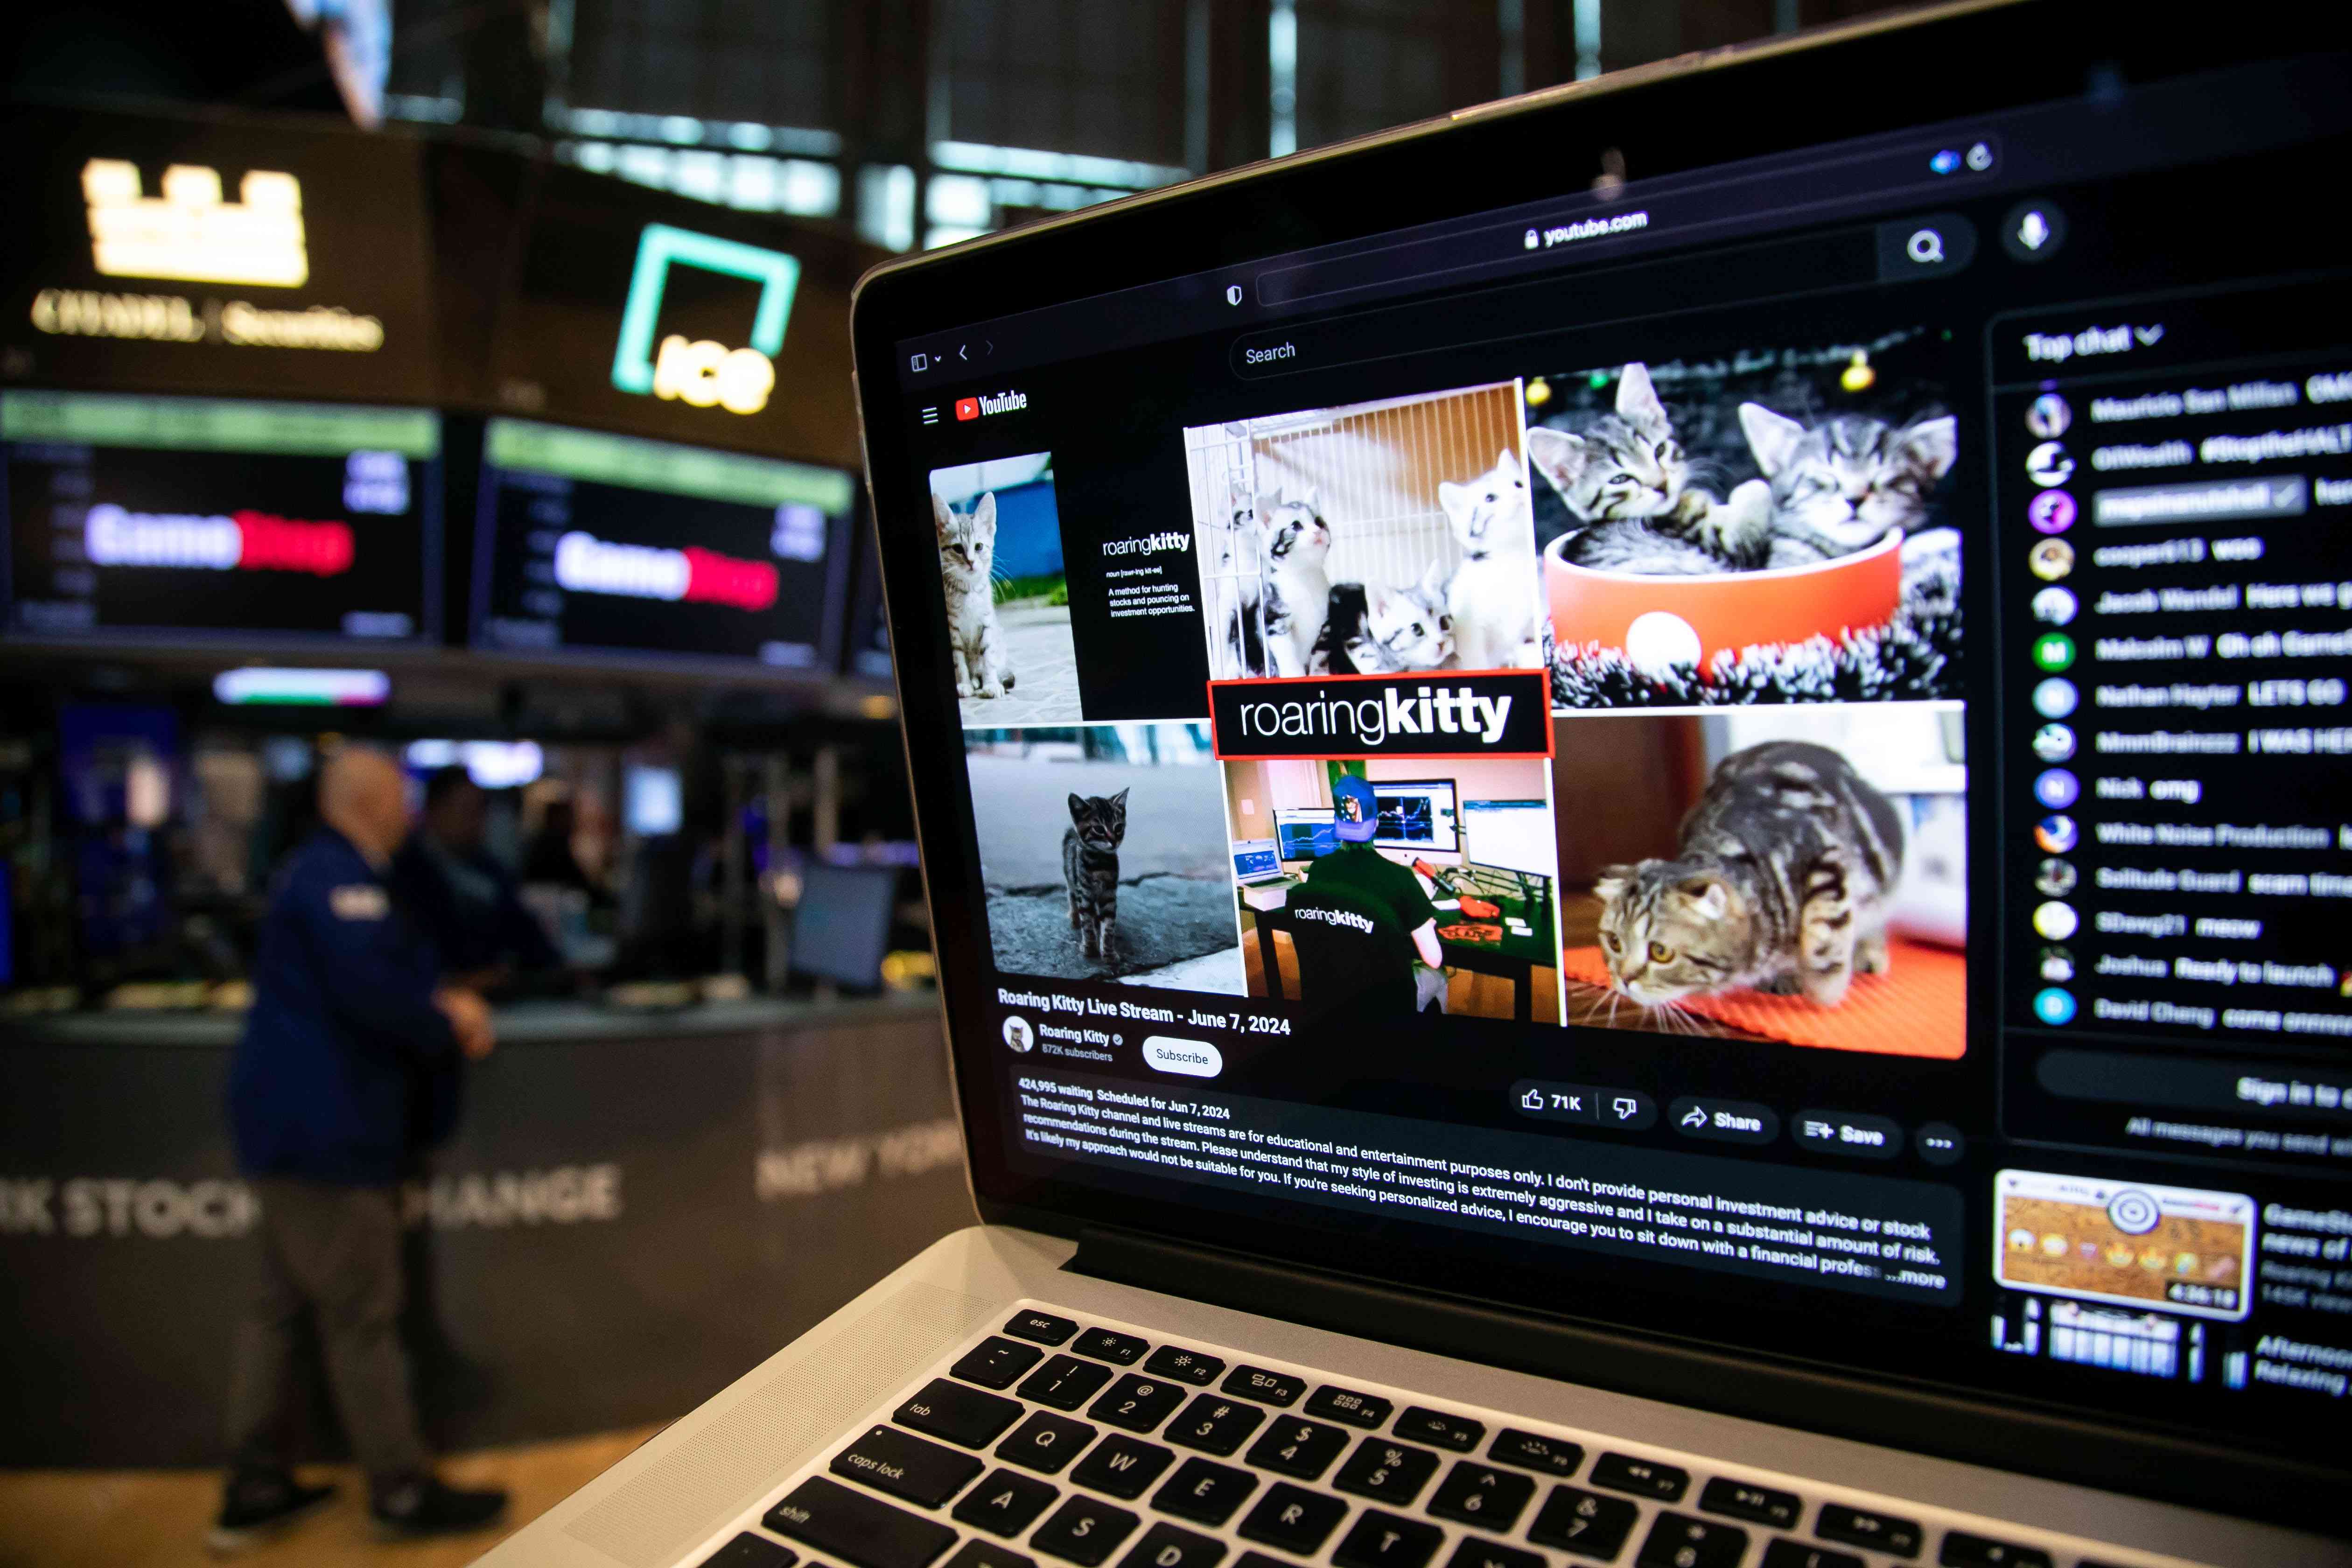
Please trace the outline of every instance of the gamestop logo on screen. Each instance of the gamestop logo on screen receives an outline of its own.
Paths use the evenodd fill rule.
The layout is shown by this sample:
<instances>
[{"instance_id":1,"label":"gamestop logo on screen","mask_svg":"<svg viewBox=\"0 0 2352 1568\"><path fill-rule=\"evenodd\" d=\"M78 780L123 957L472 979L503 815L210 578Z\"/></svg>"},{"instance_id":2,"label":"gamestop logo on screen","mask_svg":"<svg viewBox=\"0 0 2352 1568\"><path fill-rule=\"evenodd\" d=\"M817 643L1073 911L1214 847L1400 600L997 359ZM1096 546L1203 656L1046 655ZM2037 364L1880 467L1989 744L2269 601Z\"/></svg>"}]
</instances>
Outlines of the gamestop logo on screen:
<instances>
[{"instance_id":1,"label":"gamestop logo on screen","mask_svg":"<svg viewBox=\"0 0 2352 1568\"><path fill-rule=\"evenodd\" d=\"M778 596L778 574L772 563L733 557L691 545L682 550L609 542L575 529L559 539L552 565L557 584L568 592L592 593L676 602L719 604L751 612L772 607Z\"/></svg>"},{"instance_id":2,"label":"gamestop logo on screen","mask_svg":"<svg viewBox=\"0 0 2352 1568\"><path fill-rule=\"evenodd\" d=\"M133 512L110 502L90 507L84 522L84 550L92 565L215 570L275 570L333 576L348 572L353 560L353 536L348 521L300 521L248 510L228 515L157 514Z\"/></svg>"}]
</instances>

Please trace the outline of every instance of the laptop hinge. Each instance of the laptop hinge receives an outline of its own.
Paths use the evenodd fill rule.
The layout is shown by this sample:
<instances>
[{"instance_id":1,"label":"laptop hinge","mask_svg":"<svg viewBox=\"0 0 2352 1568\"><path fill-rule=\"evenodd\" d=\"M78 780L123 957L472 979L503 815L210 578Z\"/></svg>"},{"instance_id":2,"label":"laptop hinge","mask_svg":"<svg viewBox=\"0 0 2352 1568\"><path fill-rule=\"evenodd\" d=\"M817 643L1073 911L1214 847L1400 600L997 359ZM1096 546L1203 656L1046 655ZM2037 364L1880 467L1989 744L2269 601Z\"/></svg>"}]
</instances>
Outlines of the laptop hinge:
<instances>
[{"instance_id":1,"label":"laptop hinge","mask_svg":"<svg viewBox=\"0 0 2352 1568\"><path fill-rule=\"evenodd\" d=\"M2097 1426L2056 1413L1997 1406L1935 1392L1650 1339L1433 1293L1411 1291L1244 1254L1109 1231L1081 1228L1067 1270L1096 1278L1398 1346L1822 1434L2332 1533L2342 1528L2329 1472L2284 1457L2233 1451L2147 1428Z\"/></svg>"}]
</instances>

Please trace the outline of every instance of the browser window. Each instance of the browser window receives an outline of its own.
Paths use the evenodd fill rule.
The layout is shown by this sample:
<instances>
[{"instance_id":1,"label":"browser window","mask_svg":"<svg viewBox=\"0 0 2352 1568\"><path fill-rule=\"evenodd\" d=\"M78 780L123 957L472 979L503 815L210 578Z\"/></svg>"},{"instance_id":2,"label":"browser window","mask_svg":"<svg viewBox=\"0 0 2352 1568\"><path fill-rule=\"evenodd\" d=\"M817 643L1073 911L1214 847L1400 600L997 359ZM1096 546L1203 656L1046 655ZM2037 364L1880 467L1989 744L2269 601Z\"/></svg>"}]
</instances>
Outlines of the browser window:
<instances>
[{"instance_id":1,"label":"browser window","mask_svg":"<svg viewBox=\"0 0 2352 1568\"><path fill-rule=\"evenodd\" d=\"M1634 180L927 334L898 345L898 395L931 512L942 667L901 677L953 685L992 1026L1003 1168L1023 1180L1355 1237L1368 1258L1449 1258L1455 1289L1652 1329L2037 1399L2245 1430L2326 1409L2352 1379L2352 977L2337 900L2352 896L2351 563L2336 522L2352 516L2352 375L2334 242L2291 215L2340 158L2347 125L2290 68L2262 65L1653 181ZM2262 234L2191 220L2215 195L2280 218Z\"/></svg>"}]
</instances>

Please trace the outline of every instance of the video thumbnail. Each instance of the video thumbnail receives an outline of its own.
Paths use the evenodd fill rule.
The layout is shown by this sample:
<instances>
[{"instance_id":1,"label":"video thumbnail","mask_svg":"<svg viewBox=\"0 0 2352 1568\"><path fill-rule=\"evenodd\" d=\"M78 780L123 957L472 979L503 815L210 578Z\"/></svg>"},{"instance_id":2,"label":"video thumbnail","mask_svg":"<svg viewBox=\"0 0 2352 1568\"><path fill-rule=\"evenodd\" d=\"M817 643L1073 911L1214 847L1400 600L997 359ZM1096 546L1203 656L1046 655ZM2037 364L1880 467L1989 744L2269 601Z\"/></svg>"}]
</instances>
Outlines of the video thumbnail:
<instances>
[{"instance_id":1,"label":"video thumbnail","mask_svg":"<svg viewBox=\"0 0 2352 1568\"><path fill-rule=\"evenodd\" d=\"M1516 384L1507 383L1409 399L1306 411L1186 430L1186 448L1211 675L1215 679L1543 667L1542 605Z\"/></svg>"},{"instance_id":2,"label":"video thumbnail","mask_svg":"<svg viewBox=\"0 0 2352 1568\"><path fill-rule=\"evenodd\" d=\"M1248 994L1289 999L1312 1013L1343 1009L1391 1017L1424 1011L1557 1023L1556 853L1544 762L1535 759L1271 759L1224 763L1234 894L1239 902Z\"/></svg>"},{"instance_id":3,"label":"video thumbnail","mask_svg":"<svg viewBox=\"0 0 2352 1568\"><path fill-rule=\"evenodd\" d=\"M950 646L963 722L982 725L1077 721L1082 716L1051 454L1040 453L931 471L929 484Z\"/></svg>"},{"instance_id":4,"label":"video thumbnail","mask_svg":"<svg viewBox=\"0 0 2352 1568\"><path fill-rule=\"evenodd\" d=\"M2005 1169L1996 1176L1997 1214L1994 1274L2000 1283L2012 1289L2135 1307L2155 1306L2192 1316L2235 1321L2248 1316L2256 1205L2247 1195Z\"/></svg>"},{"instance_id":5,"label":"video thumbnail","mask_svg":"<svg viewBox=\"0 0 2352 1568\"><path fill-rule=\"evenodd\" d=\"M1108 981L1232 994L1244 989L1224 847L1221 781L1206 727L1196 722L966 731L965 741L994 964L1000 973Z\"/></svg>"},{"instance_id":6,"label":"video thumbnail","mask_svg":"<svg viewBox=\"0 0 2352 1568\"><path fill-rule=\"evenodd\" d=\"M1721 714L1586 717L1559 725L1553 786L1561 895L1566 1022L1591 1026L1743 1038L1812 1047L1958 1060L1966 1053L1966 771L1958 703L1751 709Z\"/></svg>"},{"instance_id":7,"label":"video thumbnail","mask_svg":"<svg viewBox=\"0 0 2352 1568\"><path fill-rule=\"evenodd\" d=\"M1533 510L1552 632L1555 703L1563 710L1948 698L1958 695L1959 536L1946 520L1958 437L1936 364L1944 350L1938 335L1918 328L1857 343L1731 347L1714 360L1628 361L1524 383Z\"/></svg>"}]
</instances>

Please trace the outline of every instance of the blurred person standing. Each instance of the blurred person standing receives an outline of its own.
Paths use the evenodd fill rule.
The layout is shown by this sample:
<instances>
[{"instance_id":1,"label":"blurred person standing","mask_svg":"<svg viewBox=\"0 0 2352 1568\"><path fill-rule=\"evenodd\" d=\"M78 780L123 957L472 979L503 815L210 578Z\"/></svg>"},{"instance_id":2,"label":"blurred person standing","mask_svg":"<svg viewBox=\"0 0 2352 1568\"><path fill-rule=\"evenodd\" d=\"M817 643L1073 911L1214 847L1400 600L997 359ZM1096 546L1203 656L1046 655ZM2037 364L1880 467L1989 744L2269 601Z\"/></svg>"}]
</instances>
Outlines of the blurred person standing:
<instances>
[{"instance_id":1,"label":"blurred person standing","mask_svg":"<svg viewBox=\"0 0 2352 1568\"><path fill-rule=\"evenodd\" d=\"M445 973L470 989L496 990L517 970L547 970L560 967L561 959L537 918L522 904L514 878L486 847L488 797L460 764L434 770L425 779L423 813L417 828L394 858L393 886L437 948Z\"/></svg>"},{"instance_id":2,"label":"blurred person standing","mask_svg":"<svg viewBox=\"0 0 2352 1568\"><path fill-rule=\"evenodd\" d=\"M239 1165L260 1198L264 1280L234 1341L227 1426L234 1458L209 1543L217 1552L250 1546L326 1501L335 1489L301 1485L290 1471L286 1445L297 1407L296 1331L305 1310L314 1313L334 1402L369 1481L372 1518L383 1533L413 1536L469 1530L492 1522L507 1501L503 1491L451 1489L434 1477L415 1412L396 1329L403 1292L399 1177L415 1141L438 1142L453 1123L459 1058L486 1057L494 1044L488 1009L477 992L438 984L438 957L428 937L398 904L387 875L409 829L404 781L396 763L380 752L347 746L325 766L319 784L320 826L292 856L275 886L253 973L254 1004L230 1068L227 1106Z\"/></svg>"}]
</instances>

